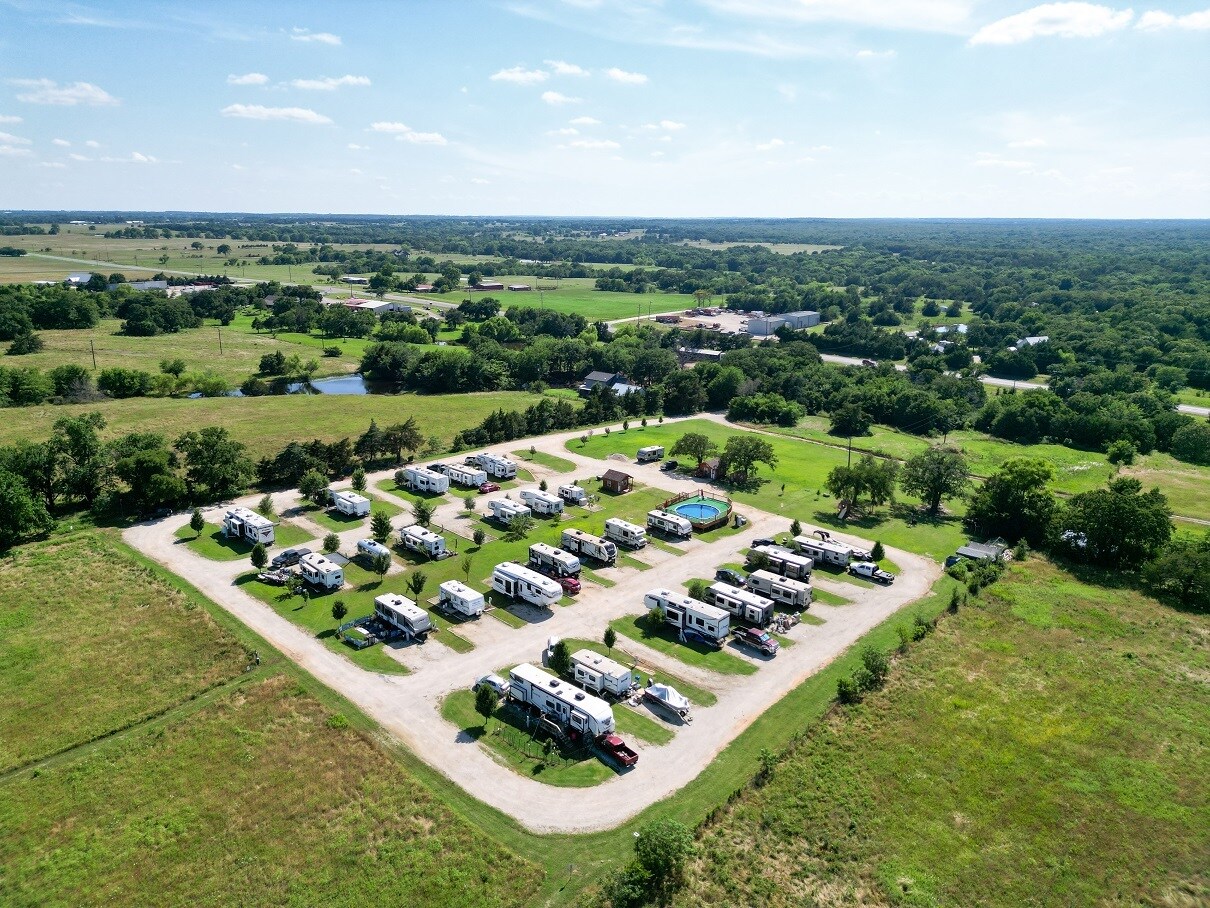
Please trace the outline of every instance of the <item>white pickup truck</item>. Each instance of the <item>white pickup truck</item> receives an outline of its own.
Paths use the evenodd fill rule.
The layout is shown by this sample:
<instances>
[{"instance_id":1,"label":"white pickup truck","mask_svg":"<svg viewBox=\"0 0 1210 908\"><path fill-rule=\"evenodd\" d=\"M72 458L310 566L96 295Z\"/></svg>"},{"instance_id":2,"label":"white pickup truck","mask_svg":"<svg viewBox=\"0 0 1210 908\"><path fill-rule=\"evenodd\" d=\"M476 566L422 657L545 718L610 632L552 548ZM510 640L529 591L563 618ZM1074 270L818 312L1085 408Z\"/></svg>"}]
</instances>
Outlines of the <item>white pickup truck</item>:
<instances>
[{"instance_id":1,"label":"white pickup truck","mask_svg":"<svg viewBox=\"0 0 1210 908\"><path fill-rule=\"evenodd\" d=\"M895 575L887 571L881 569L873 562L867 561L851 564L848 569L849 573L855 576L862 577L881 583L888 584L893 583L895 579Z\"/></svg>"}]
</instances>

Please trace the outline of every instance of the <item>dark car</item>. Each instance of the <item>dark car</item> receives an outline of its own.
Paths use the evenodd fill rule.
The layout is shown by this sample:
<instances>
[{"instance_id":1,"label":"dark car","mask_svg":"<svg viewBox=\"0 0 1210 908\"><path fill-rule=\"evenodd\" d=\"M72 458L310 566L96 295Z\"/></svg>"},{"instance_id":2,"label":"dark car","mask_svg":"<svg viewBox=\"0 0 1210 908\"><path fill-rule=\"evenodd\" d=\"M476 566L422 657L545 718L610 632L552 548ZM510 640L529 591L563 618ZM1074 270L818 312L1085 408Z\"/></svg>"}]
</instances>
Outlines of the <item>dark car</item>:
<instances>
[{"instance_id":1,"label":"dark car","mask_svg":"<svg viewBox=\"0 0 1210 908\"><path fill-rule=\"evenodd\" d=\"M737 587L744 587L746 581L744 575L740 572L736 570L728 568L719 568L715 574L715 580Z\"/></svg>"},{"instance_id":2,"label":"dark car","mask_svg":"<svg viewBox=\"0 0 1210 908\"><path fill-rule=\"evenodd\" d=\"M488 481L490 482L485 482L480 485L478 491L483 494L501 491L500 490L500 486L496 483Z\"/></svg>"},{"instance_id":3,"label":"dark car","mask_svg":"<svg viewBox=\"0 0 1210 908\"><path fill-rule=\"evenodd\" d=\"M760 652L770 656L776 655L780 647L780 643L766 631L758 628L742 628L735 631L734 635L737 642L755 648Z\"/></svg>"},{"instance_id":4,"label":"dark car","mask_svg":"<svg viewBox=\"0 0 1210 908\"><path fill-rule=\"evenodd\" d=\"M752 547L761 546L774 546L778 544L774 541L776 540L765 538L754 539L752 543Z\"/></svg>"},{"instance_id":5,"label":"dark car","mask_svg":"<svg viewBox=\"0 0 1210 908\"><path fill-rule=\"evenodd\" d=\"M608 734L600 738L598 743L601 749L605 754L619 763L622 767L629 767L635 765L639 758L637 753L625 743L623 739L615 734Z\"/></svg>"},{"instance_id":6,"label":"dark car","mask_svg":"<svg viewBox=\"0 0 1210 908\"><path fill-rule=\"evenodd\" d=\"M305 547L285 550L273 558L270 563L271 568L278 569L297 565L304 556L310 554L311 550Z\"/></svg>"},{"instance_id":7,"label":"dark car","mask_svg":"<svg viewBox=\"0 0 1210 908\"><path fill-rule=\"evenodd\" d=\"M663 471L674 472L679 468L679 464L677 460L673 459L665 461L661 468Z\"/></svg>"},{"instance_id":8,"label":"dark car","mask_svg":"<svg viewBox=\"0 0 1210 908\"><path fill-rule=\"evenodd\" d=\"M449 468L448 464L442 463L435 463L428 465L428 469L437 473L446 474Z\"/></svg>"}]
</instances>

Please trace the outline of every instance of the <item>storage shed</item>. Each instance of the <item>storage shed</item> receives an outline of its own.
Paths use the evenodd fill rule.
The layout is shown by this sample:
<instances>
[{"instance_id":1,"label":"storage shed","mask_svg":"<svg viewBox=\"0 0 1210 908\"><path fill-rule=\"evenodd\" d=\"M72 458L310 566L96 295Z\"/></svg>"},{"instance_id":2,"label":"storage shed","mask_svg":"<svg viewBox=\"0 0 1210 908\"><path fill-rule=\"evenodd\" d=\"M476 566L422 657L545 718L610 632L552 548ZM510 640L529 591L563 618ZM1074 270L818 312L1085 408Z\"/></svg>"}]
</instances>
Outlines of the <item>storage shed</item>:
<instances>
[{"instance_id":1,"label":"storage shed","mask_svg":"<svg viewBox=\"0 0 1210 908\"><path fill-rule=\"evenodd\" d=\"M633 478L628 474L618 470L610 469L605 472L601 478L601 483L604 491L616 494L628 492L632 490L633 484Z\"/></svg>"}]
</instances>

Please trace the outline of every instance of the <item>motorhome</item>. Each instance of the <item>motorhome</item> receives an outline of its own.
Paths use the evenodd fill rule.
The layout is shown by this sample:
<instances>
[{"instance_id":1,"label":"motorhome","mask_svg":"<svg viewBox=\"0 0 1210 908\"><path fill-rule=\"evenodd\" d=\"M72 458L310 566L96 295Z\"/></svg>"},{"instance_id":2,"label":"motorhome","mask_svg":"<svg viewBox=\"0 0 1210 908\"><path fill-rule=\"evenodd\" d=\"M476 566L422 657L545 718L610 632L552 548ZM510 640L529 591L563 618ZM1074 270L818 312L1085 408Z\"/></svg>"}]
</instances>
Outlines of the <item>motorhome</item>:
<instances>
[{"instance_id":1,"label":"motorhome","mask_svg":"<svg viewBox=\"0 0 1210 908\"><path fill-rule=\"evenodd\" d=\"M796 536L793 541L799 552L821 563L835 565L841 567L847 567L852 559L852 547L841 543L804 536Z\"/></svg>"},{"instance_id":2,"label":"motorhome","mask_svg":"<svg viewBox=\"0 0 1210 908\"><path fill-rule=\"evenodd\" d=\"M668 535L685 538L692 534L692 523L686 518L664 510L655 509L647 513L647 529L658 531Z\"/></svg>"},{"instance_id":3,"label":"motorhome","mask_svg":"<svg viewBox=\"0 0 1210 908\"><path fill-rule=\"evenodd\" d=\"M615 732L615 723L612 709L606 701L585 692L529 663L522 663L509 671L509 698L535 708L548 718L575 734L594 739Z\"/></svg>"},{"instance_id":4,"label":"motorhome","mask_svg":"<svg viewBox=\"0 0 1210 908\"><path fill-rule=\"evenodd\" d=\"M319 553L311 553L302 557L299 562L300 573L304 580L314 586L327 590L339 589L343 586L344 578L342 567Z\"/></svg>"},{"instance_id":5,"label":"motorhome","mask_svg":"<svg viewBox=\"0 0 1210 908\"><path fill-rule=\"evenodd\" d=\"M758 570L747 576L747 588L789 608L799 610L807 608L812 601L813 592L810 584L798 580L782 577L770 571Z\"/></svg>"},{"instance_id":6,"label":"motorhome","mask_svg":"<svg viewBox=\"0 0 1210 908\"><path fill-rule=\"evenodd\" d=\"M575 484L569 485L562 485L558 487L557 492L558 497L568 504L575 505L581 505L586 503L588 496L586 490Z\"/></svg>"},{"instance_id":7,"label":"motorhome","mask_svg":"<svg viewBox=\"0 0 1210 908\"><path fill-rule=\"evenodd\" d=\"M390 557L390 551L387 546L372 539L363 539L358 541L356 547L358 555L364 556L368 558L372 558L384 556Z\"/></svg>"},{"instance_id":8,"label":"motorhome","mask_svg":"<svg viewBox=\"0 0 1210 908\"><path fill-rule=\"evenodd\" d=\"M270 546L275 540L274 525L272 521L246 508L238 507L226 511L223 518L222 527L223 534L246 540L254 544L259 543Z\"/></svg>"},{"instance_id":9,"label":"motorhome","mask_svg":"<svg viewBox=\"0 0 1210 908\"><path fill-rule=\"evenodd\" d=\"M479 468L466 465L452 465L447 467L446 474L450 482L466 487L476 489L488 481L487 473Z\"/></svg>"},{"instance_id":10,"label":"motorhome","mask_svg":"<svg viewBox=\"0 0 1210 908\"><path fill-rule=\"evenodd\" d=\"M646 446L638 450L637 455L637 463L647 463L662 460L665 455L665 448L662 446Z\"/></svg>"},{"instance_id":11,"label":"motorhome","mask_svg":"<svg viewBox=\"0 0 1210 908\"><path fill-rule=\"evenodd\" d=\"M720 647L727 637L730 629L730 613L723 609L697 600L689 596L661 588L649 591L644 598L644 604L650 610L660 612L665 622L681 632L682 637L695 637Z\"/></svg>"},{"instance_id":12,"label":"motorhome","mask_svg":"<svg viewBox=\"0 0 1210 908\"><path fill-rule=\"evenodd\" d=\"M539 607L549 607L562 599L562 588L558 582L531 569L513 562L505 562L498 565L493 572L491 579L492 589L512 599L518 599Z\"/></svg>"},{"instance_id":13,"label":"motorhome","mask_svg":"<svg viewBox=\"0 0 1210 908\"><path fill-rule=\"evenodd\" d=\"M752 547L747 558L751 562L756 554L764 555L767 560L767 570L785 577L797 580L809 581L814 564L813 559L807 556L796 554L784 547L773 545L761 545Z\"/></svg>"},{"instance_id":14,"label":"motorhome","mask_svg":"<svg viewBox=\"0 0 1210 908\"><path fill-rule=\"evenodd\" d=\"M581 564L579 558L569 552L560 549L545 543L537 543L529 546L529 558L530 566L541 573L556 577L578 577L581 571Z\"/></svg>"},{"instance_id":15,"label":"motorhome","mask_svg":"<svg viewBox=\"0 0 1210 908\"><path fill-rule=\"evenodd\" d=\"M626 697L635 686L633 675L630 669L614 660L589 649L582 649L571 654L573 670L573 679L582 686L596 693L608 694L620 698Z\"/></svg>"},{"instance_id":16,"label":"motorhome","mask_svg":"<svg viewBox=\"0 0 1210 908\"><path fill-rule=\"evenodd\" d=\"M553 515L563 513L564 503L560 497L541 490L523 490L519 493L519 497L535 514L544 515Z\"/></svg>"},{"instance_id":17,"label":"motorhome","mask_svg":"<svg viewBox=\"0 0 1210 908\"><path fill-rule=\"evenodd\" d=\"M483 594L456 580L450 580L439 584L438 604L445 609L455 612L465 617L477 617L483 613L485 608L485 602Z\"/></svg>"},{"instance_id":18,"label":"motorhome","mask_svg":"<svg viewBox=\"0 0 1210 908\"><path fill-rule=\"evenodd\" d=\"M563 549L581 556L586 556L594 559L604 564L612 564L616 561L617 549L614 543L578 529L566 529L562 531L560 544Z\"/></svg>"},{"instance_id":19,"label":"motorhome","mask_svg":"<svg viewBox=\"0 0 1210 908\"><path fill-rule=\"evenodd\" d=\"M400 541L408 549L422 553L433 559L441 558L447 553L445 539L439 534L417 524L403 528L400 532Z\"/></svg>"},{"instance_id":20,"label":"motorhome","mask_svg":"<svg viewBox=\"0 0 1210 908\"><path fill-rule=\"evenodd\" d=\"M501 523L507 525L517 518L522 517L532 516L531 508L507 499L494 499L489 502L489 511L492 517Z\"/></svg>"},{"instance_id":21,"label":"motorhome","mask_svg":"<svg viewBox=\"0 0 1210 908\"><path fill-rule=\"evenodd\" d=\"M642 527L617 518L610 518L605 521L605 537L632 548L641 548L647 545L646 530Z\"/></svg>"},{"instance_id":22,"label":"motorhome","mask_svg":"<svg viewBox=\"0 0 1210 908\"><path fill-rule=\"evenodd\" d=\"M514 479L517 474L517 464L510 459L488 453L475 455L475 463L490 476L497 479Z\"/></svg>"},{"instance_id":23,"label":"motorhome","mask_svg":"<svg viewBox=\"0 0 1210 908\"><path fill-rule=\"evenodd\" d=\"M705 595L707 602L730 612L732 616L746 624L764 628L772 621L774 613L774 602L770 599L753 592L717 581L708 588Z\"/></svg>"},{"instance_id":24,"label":"motorhome","mask_svg":"<svg viewBox=\"0 0 1210 908\"><path fill-rule=\"evenodd\" d=\"M448 491L450 483L450 477L442 473L419 466L409 466L404 469L405 484L412 490L424 493L444 493Z\"/></svg>"},{"instance_id":25,"label":"motorhome","mask_svg":"<svg viewBox=\"0 0 1210 908\"><path fill-rule=\"evenodd\" d=\"M330 495L333 507L342 514L352 517L364 517L370 514L371 502L368 498L354 492L342 490L330 490Z\"/></svg>"},{"instance_id":26,"label":"motorhome","mask_svg":"<svg viewBox=\"0 0 1210 908\"><path fill-rule=\"evenodd\" d=\"M387 593L374 598L375 614L379 619L402 632L408 639L422 639L433 627L428 613L416 605L414 601L396 593Z\"/></svg>"}]
</instances>

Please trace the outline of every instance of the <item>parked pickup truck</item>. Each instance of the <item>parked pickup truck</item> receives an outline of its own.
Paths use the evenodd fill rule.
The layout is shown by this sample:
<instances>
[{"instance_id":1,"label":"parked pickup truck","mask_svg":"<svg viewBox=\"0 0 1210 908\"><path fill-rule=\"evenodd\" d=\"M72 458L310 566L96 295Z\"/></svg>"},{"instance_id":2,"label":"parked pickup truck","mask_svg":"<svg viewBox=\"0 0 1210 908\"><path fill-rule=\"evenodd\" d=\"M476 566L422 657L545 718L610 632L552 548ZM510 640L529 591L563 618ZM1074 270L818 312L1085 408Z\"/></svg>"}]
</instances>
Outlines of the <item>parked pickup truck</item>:
<instances>
[{"instance_id":1,"label":"parked pickup truck","mask_svg":"<svg viewBox=\"0 0 1210 908\"><path fill-rule=\"evenodd\" d=\"M881 569L873 562L866 561L851 564L849 568L849 573L855 576L862 577L881 583L888 584L892 583L895 579L895 575L887 571Z\"/></svg>"},{"instance_id":2,"label":"parked pickup truck","mask_svg":"<svg viewBox=\"0 0 1210 908\"><path fill-rule=\"evenodd\" d=\"M741 628L734 632L735 640L739 643L749 646L766 655L772 656L776 655L780 647L779 642L766 631L756 628Z\"/></svg>"},{"instance_id":3,"label":"parked pickup truck","mask_svg":"<svg viewBox=\"0 0 1210 908\"><path fill-rule=\"evenodd\" d=\"M624 767L629 767L637 764L639 758L637 753L626 744L621 737L615 734L608 734L601 737L598 741L598 745L605 754Z\"/></svg>"}]
</instances>

